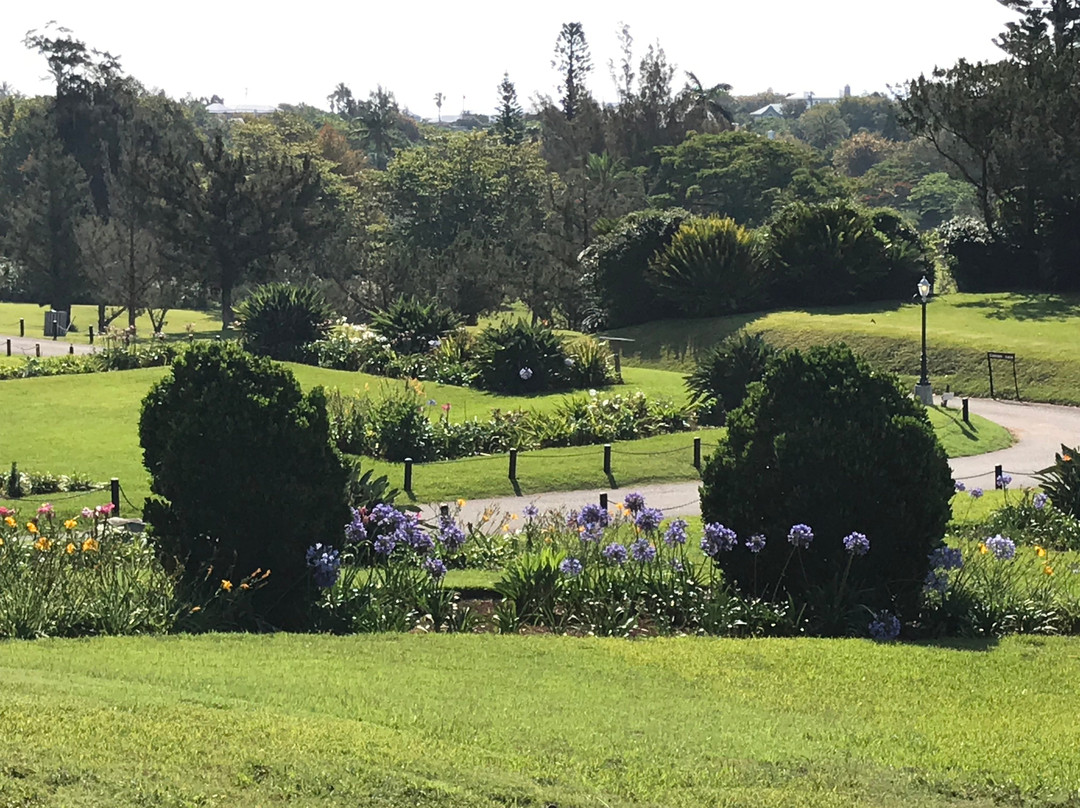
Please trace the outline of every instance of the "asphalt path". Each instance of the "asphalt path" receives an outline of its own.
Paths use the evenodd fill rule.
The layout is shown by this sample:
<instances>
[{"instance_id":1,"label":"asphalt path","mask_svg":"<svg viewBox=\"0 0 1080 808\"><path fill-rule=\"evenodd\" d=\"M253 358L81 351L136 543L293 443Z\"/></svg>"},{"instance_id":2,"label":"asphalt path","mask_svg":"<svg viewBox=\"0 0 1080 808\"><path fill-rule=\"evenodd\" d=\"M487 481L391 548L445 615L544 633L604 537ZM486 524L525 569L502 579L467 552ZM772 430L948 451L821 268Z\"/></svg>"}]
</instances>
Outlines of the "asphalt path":
<instances>
[{"instance_id":1,"label":"asphalt path","mask_svg":"<svg viewBox=\"0 0 1080 808\"><path fill-rule=\"evenodd\" d=\"M7 345L10 340L11 356L18 356L33 357L37 355L45 357L68 355L74 347L74 354L90 354L96 352L96 345L70 343L66 341L54 340L50 337L23 337L0 335L0 356L7 356Z\"/></svg>"},{"instance_id":2,"label":"asphalt path","mask_svg":"<svg viewBox=\"0 0 1080 808\"><path fill-rule=\"evenodd\" d=\"M1004 450L949 461L955 479L961 480L969 487L994 488L994 468L1000 464L1003 472L1013 477L1011 488L1037 485L1032 474L1054 463L1054 455L1062 444L1075 447L1080 443L1080 408L999 400L970 399L970 411L1007 428L1016 438L1014 445ZM698 481L677 483L557 492L498 498L480 498L466 502L460 510L460 518L475 522L486 510L519 515L526 505L532 504L541 510L578 508L587 503L598 502L601 494L606 492L612 505L631 491L641 492L650 506L660 508L668 516L700 515ZM437 513L441 503L431 503L424 506L426 514Z\"/></svg>"}]
</instances>

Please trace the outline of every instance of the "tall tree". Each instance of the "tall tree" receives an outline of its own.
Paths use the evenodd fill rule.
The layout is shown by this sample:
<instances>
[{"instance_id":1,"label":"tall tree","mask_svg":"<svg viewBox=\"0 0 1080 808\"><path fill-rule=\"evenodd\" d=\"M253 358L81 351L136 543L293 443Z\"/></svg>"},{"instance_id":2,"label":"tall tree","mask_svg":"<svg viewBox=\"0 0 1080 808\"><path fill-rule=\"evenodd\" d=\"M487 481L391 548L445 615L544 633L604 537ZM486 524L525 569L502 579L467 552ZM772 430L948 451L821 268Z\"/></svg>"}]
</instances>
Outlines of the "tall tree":
<instances>
[{"instance_id":1,"label":"tall tree","mask_svg":"<svg viewBox=\"0 0 1080 808\"><path fill-rule=\"evenodd\" d=\"M504 73L503 79L499 86L500 103L493 131L505 145L518 145L523 141L525 132L523 112L517 98L517 92L514 84L510 79L508 73Z\"/></svg>"},{"instance_id":2,"label":"tall tree","mask_svg":"<svg viewBox=\"0 0 1080 808\"><path fill-rule=\"evenodd\" d=\"M556 59L551 63L561 74L560 88L561 92L560 99L563 112L567 120L572 120L577 116L585 98L589 96L585 83L588 74L593 68L589 49L581 22L563 23L556 45Z\"/></svg>"},{"instance_id":3,"label":"tall tree","mask_svg":"<svg viewBox=\"0 0 1080 808\"><path fill-rule=\"evenodd\" d=\"M400 112L393 93L379 85L370 95L368 100L358 105L355 120L360 124L360 141L366 149L375 168L385 170L397 144L402 138L400 131Z\"/></svg>"},{"instance_id":4,"label":"tall tree","mask_svg":"<svg viewBox=\"0 0 1080 808\"><path fill-rule=\"evenodd\" d=\"M436 92L434 97L434 101L437 107L438 111L438 120L441 124L441 110L445 99L445 95L441 92Z\"/></svg>"},{"instance_id":5,"label":"tall tree","mask_svg":"<svg viewBox=\"0 0 1080 808\"><path fill-rule=\"evenodd\" d=\"M326 97L332 113L348 118L352 117L356 111L356 103L351 90L347 85L342 82L337 85L332 93Z\"/></svg>"}]
</instances>

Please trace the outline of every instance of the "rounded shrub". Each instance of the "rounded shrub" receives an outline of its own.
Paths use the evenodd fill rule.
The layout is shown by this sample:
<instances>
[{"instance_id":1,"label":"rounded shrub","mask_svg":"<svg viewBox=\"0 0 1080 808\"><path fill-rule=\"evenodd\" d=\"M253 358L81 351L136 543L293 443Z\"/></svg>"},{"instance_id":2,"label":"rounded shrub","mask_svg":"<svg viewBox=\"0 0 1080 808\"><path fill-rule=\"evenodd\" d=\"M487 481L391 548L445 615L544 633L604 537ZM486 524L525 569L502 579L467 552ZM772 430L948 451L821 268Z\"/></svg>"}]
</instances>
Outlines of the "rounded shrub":
<instances>
[{"instance_id":1,"label":"rounded shrub","mask_svg":"<svg viewBox=\"0 0 1080 808\"><path fill-rule=\"evenodd\" d=\"M762 379L768 362L777 353L776 349L760 335L739 330L699 356L695 370L687 376L686 384L692 403L699 408L699 419L703 424L723 425L727 411L736 408L742 402L751 383Z\"/></svg>"},{"instance_id":2,"label":"rounded shrub","mask_svg":"<svg viewBox=\"0 0 1080 808\"><path fill-rule=\"evenodd\" d=\"M333 312L317 289L307 286L296 286L285 283L271 283L259 287L241 303L236 311L242 346L251 353L282 361L301 361L306 357L308 345L325 338L332 328Z\"/></svg>"},{"instance_id":3,"label":"rounded shrub","mask_svg":"<svg viewBox=\"0 0 1080 808\"><path fill-rule=\"evenodd\" d=\"M1018 266L1022 264L1021 251L1014 246L993 236L981 220L968 216L951 218L938 229L942 251L949 263L958 291L965 292L1001 291L1022 288L1026 285L1027 273L1018 271Z\"/></svg>"},{"instance_id":4,"label":"rounded shrub","mask_svg":"<svg viewBox=\"0 0 1080 808\"><path fill-rule=\"evenodd\" d=\"M163 561L181 566L188 584L244 577L258 568L271 571L267 585L252 594L257 619L282 627L303 628L308 595L305 550L315 542L333 543L349 517L346 496L348 470L330 444L325 398L320 387L305 395L290 371L265 358L256 358L230 343L206 343L193 346L175 359L171 373L153 386L143 401L138 431L153 495L146 503L143 512Z\"/></svg>"},{"instance_id":5,"label":"rounded shrub","mask_svg":"<svg viewBox=\"0 0 1080 808\"><path fill-rule=\"evenodd\" d=\"M614 356L607 343L590 336L584 336L573 341L566 348L567 357L564 361L565 368L564 375L569 385L575 388L591 388L607 386L619 382L614 367Z\"/></svg>"},{"instance_id":6,"label":"rounded shrub","mask_svg":"<svg viewBox=\"0 0 1080 808\"><path fill-rule=\"evenodd\" d=\"M820 631L845 632L851 618L865 630L865 615L852 605L913 613L928 567L928 554L941 543L949 516L953 486L949 465L922 406L903 393L893 376L877 372L843 345L784 352L771 361L761 382L752 384L744 402L727 415L728 432L704 468L701 501L704 522L719 522L739 533L740 545L720 558L725 574L746 593L805 602ZM853 559L841 540L856 531L867 536L870 552ZM814 537L809 547L797 551L787 537L793 525L810 525ZM757 534L765 535L765 547L755 554L742 544ZM842 589L850 596L839 616L836 612Z\"/></svg>"},{"instance_id":7,"label":"rounded shrub","mask_svg":"<svg viewBox=\"0 0 1080 808\"><path fill-rule=\"evenodd\" d=\"M534 325L520 319L516 321L487 327L475 338L470 363L478 387L487 390L515 394L532 393L568 387L566 355L561 338L548 326Z\"/></svg>"},{"instance_id":8,"label":"rounded shrub","mask_svg":"<svg viewBox=\"0 0 1080 808\"><path fill-rule=\"evenodd\" d=\"M733 219L713 216L705 218L692 218L684 221L667 246L656 255L651 275L653 284L668 307L682 316L693 317L716 316L757 309L764 307L766 287L757 254L754 232L737 224Z\"/></svg>"},{"instance_id":9,"label":"rounded shrub","mask_svg":"<svg viewBox=\"0 0 1080 808\"><path fill-rule=\"evenodd\" d=\"M400 296L386 308L375 312L371 322L371 329L385 339L392 350L399 354L412 354L425 353L438 346L443 337L454 331L462 322L452 310L443 307L434 301L421 301L414 297Z\"/></svg>"}]
</instances>

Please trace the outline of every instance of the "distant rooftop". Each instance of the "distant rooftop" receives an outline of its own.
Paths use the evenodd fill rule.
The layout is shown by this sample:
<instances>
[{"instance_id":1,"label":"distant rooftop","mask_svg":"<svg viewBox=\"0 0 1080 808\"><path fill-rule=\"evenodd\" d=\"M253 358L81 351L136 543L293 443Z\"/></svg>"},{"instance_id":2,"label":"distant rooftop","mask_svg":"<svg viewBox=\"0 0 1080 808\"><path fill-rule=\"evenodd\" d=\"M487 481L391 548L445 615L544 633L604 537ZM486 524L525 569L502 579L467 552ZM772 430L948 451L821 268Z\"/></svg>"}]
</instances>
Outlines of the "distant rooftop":
<instances>
[{"instance_id":1,"label":"distant rooftop","mask_svg":"<svg viewBox=\"0 0 1080 808\"><path fill-rule=\"evenodd\" d=\"M211 103L206 108L210 114L231 116L238 115L268 115L278 111L278 105L259 105L253 104L231 105L226 105L222 103Z\"/></svg>"}]
</instances>

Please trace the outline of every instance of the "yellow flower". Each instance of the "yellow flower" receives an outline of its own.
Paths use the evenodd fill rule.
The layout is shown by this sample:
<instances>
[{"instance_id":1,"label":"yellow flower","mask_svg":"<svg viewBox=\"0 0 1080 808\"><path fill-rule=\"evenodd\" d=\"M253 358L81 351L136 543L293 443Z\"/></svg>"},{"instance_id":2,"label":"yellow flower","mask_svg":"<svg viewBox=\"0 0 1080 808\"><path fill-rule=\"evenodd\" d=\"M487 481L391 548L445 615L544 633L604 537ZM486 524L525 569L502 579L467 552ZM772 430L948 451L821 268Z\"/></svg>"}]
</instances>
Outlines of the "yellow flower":
<instances>
[{"instance_id":1,"label":"yellow flower","mask_svg":"<svg viewBox=\"0 0 1080 808\"><path fill-rule=\"evenodd\" d=\"M511 513L510 518L512 520L517 520L519 515Z\"/></svg>"},{"instance_id":2,"label":"yellow flower","mask_svg":"<svg viewBox=\"0 0 1080 808\"><path fill-rule=\"evenodd\" d=\"M65 552L69 555L73 554L77 548L74 543L69 542L65 548Z\"/></svg>"},{"instance_id":3,"label":"yellow flower","mask_svg":"<svg viewBox=\"0 0 1080 808\"><path fill-rule=\"evenodd\" d=\"M504 524L502 527L503 532L509 532L509 528L510 529L508 524Z\"/></svg>"},{"instance_id":4,"label":"yellow flower","mask_svg":"<svg viewBox=\"0 0 1080 808\"><path fill-rule=\"evenodd\" d=\"M1064 454L1061 459L1065 462L1071 462L1072 458L1069 454Z\"/></svg>"},{"instance_id":5,"label":"yellow flower","mask_svg":"<svg viewBox=\"0 0 1080 808\"><path fill-rule=\"evenodd\" d=\"M54 542L43 536L34 543L34 548L40 552L46 552L50 550Z\"/></svg>"},{"instance_id":6,"label":"yellow flower","mask_svg":"<svg viewBox=\"0 0 1080 808\"><path fill-rule=\"evenodd\" d=\"M1046 557L1047 553L1045 549L1040 546L1036 545L1034 549L1037 557L1042 558Z\"/></svg>"},{"instance_id":7,"label":"yellow flower","mask_svg":"<svg viewBox=\"0 0 1080 808\"><path fill-rule=\"evenodd\" d=\"M200 606L196 606L191 609L191 613L196 613L202 610Z\"/></svg>"},{"instance_id":8,"label":"yellow flower","mask_svg":"<svg viewBox=\"0 0 1080 808\"><path fill-rule=\"evenodd\" d=\"M232 591L233 586L232 582L224 578L221 582L221 589L226 592Z\"/></svg>"},{"instance_id":9,"label":"yellow flower","mask_svg":"<svg viewBox=\"0 0 1080 808\"><path fill-rule=\"evenodd\" d=\"M32 534L36 534L38 531L37 525L33 522L28 522L26 526L27 531Z\"/></svg>"},{"instance_id":10,"label":"yellow flower","mask_svg":"<svg viewBox=\"0 0 1080 808\"><path fill-rule=\"evenodd\" d=\"M466 504L466 500L460 497L457 501L457 505L459 508L463 508Z\"/></svg>"},{"instance_id":11,"label":"yellow flower","mask_svg":"<svg viewBox=\"0 0 1080 808\"><path fill-rule=\"evenodd\" d=\"M8 527L16 527L17 523L13 516L7 516L4 521Z\"/></svg>"},{"instance_id":12,"label":"yellow flower","mask_svg":"<svg viewBox=\"0 0 1080 808\"><path fill-rule=\"evenodd\" d=\"M987 554L989 551L985 543L980 542L978 549L981 554Z\"/></svg>"},{"instance_id":13,"label":"yellow flower","mask_svg":"<svg viewBox=\"0 0 1080 808\"><path fill-rule=\"evenodd\" d=\"M77 526L77 519L69 519L64 522L64 526L66 530L74 530Z\"/></svg>"},{"instance_id":14,"label":"yellow flower","mask_svg":"<svg viewBox=\"0 0 1080 808\"><path fill-rule=\"evenodd\" d=\"M240 587L242 591L243 590L247 590L251 588L250 587L248 583L241 583Z\"/></svg>"},{"instance_id":15,"label":"yellow flower","mask_svg":"<svg viewBox=\"0 0 1080 808\"><path fill-rule=\"evenodd\" d=\"M82 544L82 552L93 552L99 550L99 542L92 537L86 539Z\"/></svg>"},{"instance_id":16,"label":"yellow flower","mask_svg":"<svg viewBox=\"0 0 1080 808\"><path fill-rule=\"evenodd\" d=\"M4 539L0 538L0 546L1 548L4 544L3 540Z\"/></svg>"},{"instance_id":17,"label":"yellow flower","mask_svg":"<svg viewBox=\"0 0 1080 808\"><path fill-rule=\"evenodd\" d=\"M1044 574L1049 575L1053 575L1054 571L1052 567L1048 565L1046 565L1043 570Z\"/></svg>"}]
</instances>

